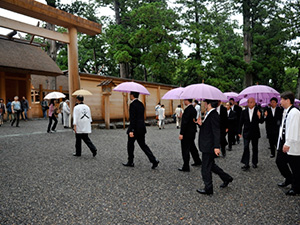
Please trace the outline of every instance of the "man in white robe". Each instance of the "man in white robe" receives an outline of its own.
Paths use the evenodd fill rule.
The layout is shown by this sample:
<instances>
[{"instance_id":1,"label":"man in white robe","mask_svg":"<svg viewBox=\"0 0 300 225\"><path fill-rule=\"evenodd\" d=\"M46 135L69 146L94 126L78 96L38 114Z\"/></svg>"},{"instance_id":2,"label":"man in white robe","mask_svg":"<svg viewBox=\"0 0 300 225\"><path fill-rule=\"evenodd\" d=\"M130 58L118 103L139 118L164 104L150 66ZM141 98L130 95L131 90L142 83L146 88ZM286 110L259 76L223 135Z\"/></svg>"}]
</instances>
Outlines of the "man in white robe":
<instances>
[{"instance_id":1,"label":"man in white robe","mask_svg":"<svg viewBox=\"0 0 300 225\"><path fill-rule=\"evenodd\" d=\"M278 150L282 149L283 153L287 153L287 161L291 169L292 175L292 186L290 190L285 195L293 195L300 194L300 111L293 106L295 97L292 92L284 92L281 96L281 104L284 110L281 127L280 128L278 143Z\"/></svg>"},{"instance_id":2,"label":"man in white robe","mask_svg":"<svg viewBox=\"0 0 300 225\"><path fill-rule=\"evenodd\" d=\"M69 119L70 111L69 104L69 100L66 100L63 104L62 111L63 109L63 122L64 128L69 128L70 126L69 127L70 122Z\"/></svg>"}]
</instances>

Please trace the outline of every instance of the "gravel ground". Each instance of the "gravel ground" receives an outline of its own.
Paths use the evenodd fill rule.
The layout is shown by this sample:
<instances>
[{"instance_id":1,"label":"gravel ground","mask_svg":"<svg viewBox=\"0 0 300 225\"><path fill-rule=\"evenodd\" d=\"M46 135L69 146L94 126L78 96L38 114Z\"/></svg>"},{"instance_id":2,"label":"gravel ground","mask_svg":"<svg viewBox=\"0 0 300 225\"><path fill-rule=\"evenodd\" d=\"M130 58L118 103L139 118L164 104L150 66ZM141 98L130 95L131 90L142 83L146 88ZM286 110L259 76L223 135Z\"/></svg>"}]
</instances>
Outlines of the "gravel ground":
<instances>
[{"instance_id":1,"label":"gravel ground","mask_svg":"<svg viewBox=\"0 0 300 225\"><path fill-rule=\"evenodd\" d=\"M98 149L98 154L95 158L83 143L83 152L81 157L73 157L75 138L73 132L69 129L64 129L60 123L56 134L46 134L47 120L36 120L27 122L20 121L20 128L11 127L6 122L0 129L0 167L1 171L0 180L0 224L135 224L300 224L300 196L290 197L283 193L289 189L277 187L277 183L283 181L274 160L269 158L268 142L265 136L264 126L261 126L262 136L259 143L259 161L258 168L245 172L241 171L240 161L243 147L242 143L233 147L233 151L227 153L226 158L218 158L216 163L235 179L227 188L220 190L219 186L222 182L217 176L213 174L214 196L204 196L197 193L196 189L203 187L200 171L201 167L191 168L191 173L182 173L177 170L182 164L180 145L178 138L178 131L174 124L166 125L166 129L160 130L156 127L147 127L146 142L160 161L158 168L153 170L145 155L136 144L135 159L135 168L122 167L122 162L127 162L127 138L126 133L123 129L103 130L94 130L90 137L93 142Z\"/></svg>"}]
</instances>

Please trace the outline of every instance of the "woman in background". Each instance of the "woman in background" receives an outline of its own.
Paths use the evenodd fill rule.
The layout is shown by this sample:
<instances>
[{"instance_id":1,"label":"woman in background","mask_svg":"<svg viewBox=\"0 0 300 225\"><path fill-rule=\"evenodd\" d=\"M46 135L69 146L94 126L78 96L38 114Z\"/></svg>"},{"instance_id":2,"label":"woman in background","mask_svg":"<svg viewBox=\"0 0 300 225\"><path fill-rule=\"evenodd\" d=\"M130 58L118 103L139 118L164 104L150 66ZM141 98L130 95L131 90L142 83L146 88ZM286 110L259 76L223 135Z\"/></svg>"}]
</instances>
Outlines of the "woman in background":
<instances>
[{"instance_id":1,"label":"woman in background","mask_svg":"<svg viewBox=\"0 0 300 225\"><path fill-rule=\"evenodd\" d=\"M48 112L49 118L49 122L48 126L47 133L52 133L57 131L55 129L58 122L55 114L57 110L56 106L55 105L55 100L53 99L50 100L49 109L49 114ZM51 129L52 122L54 119L54 123L52 127Z\"/></svg>"}]
</instances>

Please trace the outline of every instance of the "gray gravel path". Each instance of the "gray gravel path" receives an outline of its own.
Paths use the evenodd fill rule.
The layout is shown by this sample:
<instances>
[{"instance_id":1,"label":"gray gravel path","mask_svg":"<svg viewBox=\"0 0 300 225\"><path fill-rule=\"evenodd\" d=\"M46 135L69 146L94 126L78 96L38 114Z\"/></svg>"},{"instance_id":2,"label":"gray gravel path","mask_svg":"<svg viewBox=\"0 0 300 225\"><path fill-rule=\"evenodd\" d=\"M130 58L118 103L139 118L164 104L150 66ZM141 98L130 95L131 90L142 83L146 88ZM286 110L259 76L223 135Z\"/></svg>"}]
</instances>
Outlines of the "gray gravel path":
<instances>
[{"instance_id":1,"label":"gray gravel path","mask_svg":"<svg viewBox=\"0 0 300 225\"><path fill-rule=\"evenodd\" d=\"M127 139L125 131L121 129L109 130L94 130L90 137L98 149L98 154L95 158L83 143L83 153L81 157L73 157L75 138L72 130L64 129L60 123L56 134L46 134L47 120L37 120L27 122L20 121L20 128L12 127L7 123L0 128L0 224L300 224L300 196L288 197L283 193L288 189L276 187L277 182L283 181L275 164L275 159L270 159L267 139L264 134L264 126L260 127L263 135L259 143L259 163L257 169L252 169L248 172L241 171L242 143L233 147L233 151L227 153L227 157L217 159L217 164L232 176L235 180L225 189L220 189L221 180L215 175L213 176L214 188L214 196L203 196L197 193L196 189L203 186L200 172L201 168L191 168L191 173L182 173L176 169L182 165L180 145L178 138L178 131L173 124L167 125L165 130L160 130L156 127L147 127L146 142L160 161L159 167L155 170L151 170L151 165L136 143L135 168L124 168L121 163L127 161L127 153L126 149Z\"/></svg>"}]
</instances>

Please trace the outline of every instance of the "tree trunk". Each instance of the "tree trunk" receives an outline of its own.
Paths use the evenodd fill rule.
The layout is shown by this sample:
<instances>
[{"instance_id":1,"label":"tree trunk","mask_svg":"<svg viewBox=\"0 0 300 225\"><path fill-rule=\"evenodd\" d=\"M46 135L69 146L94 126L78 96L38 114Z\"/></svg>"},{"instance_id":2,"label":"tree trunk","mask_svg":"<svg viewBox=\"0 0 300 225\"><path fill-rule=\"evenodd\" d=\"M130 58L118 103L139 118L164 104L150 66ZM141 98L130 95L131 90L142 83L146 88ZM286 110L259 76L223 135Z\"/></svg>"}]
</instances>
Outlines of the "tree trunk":
<instances>
[{"instance_id":1,"label":"tree trunk","mask_svg":"<svg viewBox=\"0 0 300 225\"><path fill-rule=\"evenodd\" d=\"M251 15L250 8L251 0L243 0L243 29L244 43L243 41L244 49L244 61L248 64L250 64L252 59L251 51L252 43L251 30L250 21ZM247 87L252 85L253 83L253 78L251 73L247 72L245 75L244 80L244 87Z\"/></svg>"},{"instance_id":2,"label":"tree trunk","mask_svg":"<svg viewBox=\"0 0 300 225\"><path fill-rule=\"evenodd\" d=\"M147 75L147 70L145 66L144 68L144 81L147 81L147 77L148 73Z\"/></svg>"},{"instance_id":3,"label":"tree trunk","mask_svg":"<svg viewBox=\"0 0 300 225\"><path fill-rule=\"evenodd\" d=\"M122 23L120 13L120 4L119 0L115 0L114 3L114 7L116 22L117 25L120 25ZM120 65L120 77L123 78L128 78L129 76L129 70L127 69L128 67L128 63L122 63L118 64Z\"/></svg>"}]
</instances>

